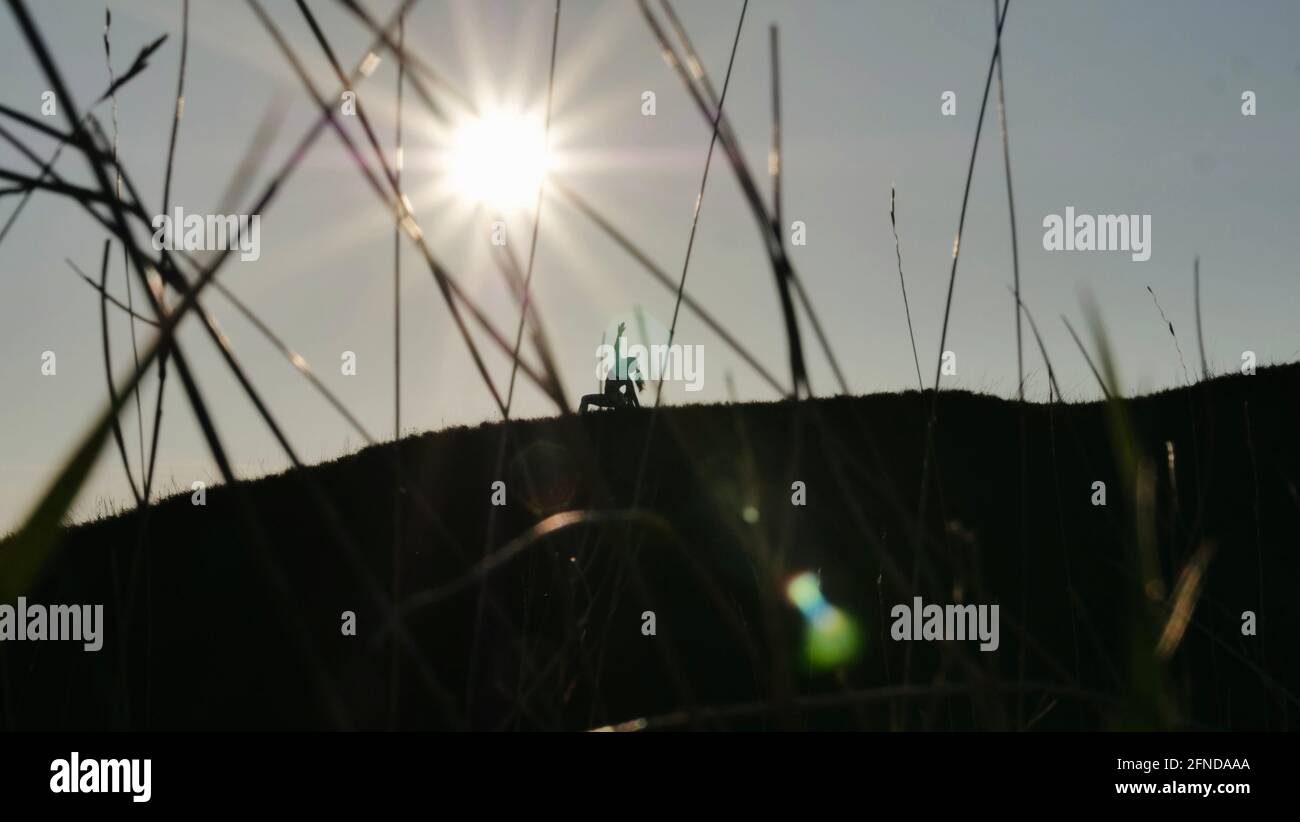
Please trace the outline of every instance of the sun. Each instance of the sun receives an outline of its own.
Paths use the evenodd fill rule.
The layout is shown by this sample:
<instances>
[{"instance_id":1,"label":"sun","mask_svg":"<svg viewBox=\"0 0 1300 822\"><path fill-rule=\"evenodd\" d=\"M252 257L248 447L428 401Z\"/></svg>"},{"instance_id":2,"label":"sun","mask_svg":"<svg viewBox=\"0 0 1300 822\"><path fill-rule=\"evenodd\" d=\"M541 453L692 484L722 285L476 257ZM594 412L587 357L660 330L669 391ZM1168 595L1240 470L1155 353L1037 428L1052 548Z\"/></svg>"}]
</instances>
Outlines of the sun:
<instances>
[{"instance_id":1,"label":"sun","mask_svg":"<svg viewBox=\"0 0 1300 822\"><path fill-rule=\"evenodd\" d=\"M549 170L550 160L545 133L541 123L529 116L504 110L494 110L463 122L451 134L450 144L443 163L450 189L459 197L471 203L502 212L533 207L540 187Z\"/></svg>"}]
</instances>

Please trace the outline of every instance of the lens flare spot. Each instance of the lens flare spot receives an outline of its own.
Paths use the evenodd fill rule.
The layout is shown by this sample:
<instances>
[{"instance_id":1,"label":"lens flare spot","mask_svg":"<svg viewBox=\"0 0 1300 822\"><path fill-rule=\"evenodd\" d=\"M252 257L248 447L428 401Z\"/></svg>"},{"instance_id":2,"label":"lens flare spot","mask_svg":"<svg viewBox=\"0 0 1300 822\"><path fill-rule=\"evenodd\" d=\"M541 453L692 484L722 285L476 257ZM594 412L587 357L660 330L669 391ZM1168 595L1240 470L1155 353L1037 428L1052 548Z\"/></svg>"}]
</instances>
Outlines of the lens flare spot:
<instances>
[{"instance_id":1,"label":"lens flare spot","mask_svg":"<svg viewBox=\"0 0 1300 822\"><path fill-rule=\"evenodd\" d=\"M814 670L825 670L843 667L857 656L861 646L861 636L852 618L826 600L820 589L817 574L805 572L795 576L787 583L786 592L789 599L805 618L804 654L807 664Z\"/></svg>"},{"instance_id":2,"label":"lens flare spot","mask_svg":"<svg viewBox=\"0 0 1300 822\"><path fill-rule=\"evenodd\" d=\"M793 577L787 585L787 595L790 600L804 615L806 619L812 620L817 612L827 605L820 591L816 575L810 572L804 572Z\"/></svg>"}]
</instances>

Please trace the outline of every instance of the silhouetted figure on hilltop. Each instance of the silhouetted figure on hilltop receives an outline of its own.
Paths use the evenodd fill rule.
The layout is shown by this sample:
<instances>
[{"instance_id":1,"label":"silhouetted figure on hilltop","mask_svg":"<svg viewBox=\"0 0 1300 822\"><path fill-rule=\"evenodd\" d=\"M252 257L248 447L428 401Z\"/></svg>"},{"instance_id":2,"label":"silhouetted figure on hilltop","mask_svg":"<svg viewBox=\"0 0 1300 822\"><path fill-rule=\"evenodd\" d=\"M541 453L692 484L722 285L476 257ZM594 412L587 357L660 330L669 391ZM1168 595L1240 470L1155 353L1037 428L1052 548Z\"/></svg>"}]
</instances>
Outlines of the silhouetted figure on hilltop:
<instances>
[{"instance_id":1,"label":"silhouetted figure on hilltop","mask_svg":"<svg viewBox=\"0 0 1300 822\"><path fill-rule=\"evenodd\" d=\"M615 360L613 366L605 375L602 393L583 395L580 404L579 413L586 413L589 407L612 408L640 408L637 392L644 388L644 381L639 372L636 358L622 356L624 348L621 344L624 338L625 323L620 323L613 348Z\"/></svg>"}]
</instances>

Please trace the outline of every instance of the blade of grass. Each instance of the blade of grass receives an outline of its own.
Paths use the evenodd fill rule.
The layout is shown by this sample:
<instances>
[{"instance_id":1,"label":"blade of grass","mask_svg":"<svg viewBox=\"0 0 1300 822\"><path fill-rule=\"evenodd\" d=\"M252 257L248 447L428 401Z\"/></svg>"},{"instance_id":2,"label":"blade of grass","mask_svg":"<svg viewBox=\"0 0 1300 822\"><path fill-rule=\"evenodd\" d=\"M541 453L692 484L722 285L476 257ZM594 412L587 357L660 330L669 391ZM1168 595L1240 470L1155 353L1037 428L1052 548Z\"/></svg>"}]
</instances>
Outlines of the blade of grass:
<instances>
[{"instance_id":1,"label":"blade of grass","mask_svg":"<svg viewBox=\"0 0 1300 822\"><path fill-rule=\"evenodd\" d=\"M924 392L924 385L919 365L919 361L908 300L901 258L901 246L897 229L895 202L895 188L891 184L890 210L889 212L892 232L895 240L896 254L900 284L905 310L905 314L918 382L918 390Z\"/></svg>"},{"instance_id":2,"label":"blade of grass","mask_svg":"<svg viewBox=\"0 0 1300 822\"><path fill-rule=\"evenodd\" d=\"M103 36L106 66L110 83L111 116L113 129L112 149L114 166L119 168L119 140L118 103L111 57L111 12L106 6L105 26ZM145 442L142 405L138 383L133 393L136 413L142 495L137 500L137 504L142 500L147 502L150 496L146 478ZM128 313L133 356L137 369L139 366L139 347L134 318L133 292L129 267L128 252L124 243L123 248L123 268L127 297ZM121 197L121 178L119 172L115 178L114 195L120 203ZM137 62L142 70L144 61L138 58ZM165 35L156 41L158 46L165 39Z\"/></svg>"},{"instance_id":3,"label":"blade of grass","mask_svg":"<svg viewBox=\"0 0 1300 822\"><path fill-rule=\"evenodd\" d=\"M1109 401L1113 397L1112 392L1084 345L1067 318L1061 314L1062 320L1088 365L1105 399Z\"/></svg>"},{"instance_id":4,"label":"blade of grass","mask_svg":"<svg viewBox=\"0 0 1300 822\"><path fill-rule=\"evenodd\" d=\"M102 297L122 311L131 315L138 321L155 327L159 326L157 321L143 316L135 312L124 303L107 292L100 284L96 282L79 269L73 261L65 258L65 261L76 274L89 285L100 293Z\"/></svg>"},{"instance_id":5,"label":"blade of grass","mask_svg":"<svg viewBox=\"0 0 1300 822\"><path fill-rule=\"evenodd\" d=\"M394 320L393 324L394 344L394 442L400 444L401 437L401 218L395 214L393 232ZM401 601L402 554L402 496L404 492L404 480L402 468L402 449L395 449L394 461L393 534L391 553L391 595L394 603ZM399 200L402 195L402 174L404 163L402 132L403 92L405 65L400 59L397 66L395 113L396 176L395 187ZM400 711L400 658L398 645L394 643L390 653L388 726L390 731L396 728ZM404 49L405 37L405 17L399 14L398 31L399 46Z\"/></svg>"},{"instance_id":6,"label":"blade of grass","mask_svg":"<svg viewBox=\"0 0 1300 822\"><path fill-rule=\"evenodd\" d=\"M118 396L112 374L112 365L108 322L106 282L107 278L111 240L106 239L104 243L99 289L101 293L101 319L102 347L107 385L110 402L113 406L118 406ZM132 473L119 420L115 415L112 420L113 434L132 495L137 505L141 504L141 496Z\"/></svg>"},{"instance_id":7,"label":"blade of grass","mask_svg":"<svg viewBox=\"0 0 1300 822\"><path fill-rule=\"evenodd\" d=\"M1194 295L1196 318L1197 335L1201 366L1201 377L1202 381L1209 379L1209 373L1205 351L1202 324L1200 277L1199 268L1199 254L1194 259Z\"/></svg>"},{"instance_id":8,"label":"blade of grass","mask_svg":"<svg viewBox=\"0 0 1300 822\"><path fill-rule=\"evenodd\" d=\"M707 103L659 22L653 15L646 0L637 0L643 16L659 44L662 56L669 68L678 74L701 114L719 140L736 176L766 244L776 283L789 350L793 390L795 397L810 393L799 328L790 287L793 271L779 234L774 234L772 220L734 140L729 138L721 96L714 97L700 61L691 57L691 72L700 79L711 99ZM685 30L678 21L675 29L686 46L689 58L695 52L685 35ZM660 1L671 21L677 19L672 7Z\"/></svg>"}]
</instances>

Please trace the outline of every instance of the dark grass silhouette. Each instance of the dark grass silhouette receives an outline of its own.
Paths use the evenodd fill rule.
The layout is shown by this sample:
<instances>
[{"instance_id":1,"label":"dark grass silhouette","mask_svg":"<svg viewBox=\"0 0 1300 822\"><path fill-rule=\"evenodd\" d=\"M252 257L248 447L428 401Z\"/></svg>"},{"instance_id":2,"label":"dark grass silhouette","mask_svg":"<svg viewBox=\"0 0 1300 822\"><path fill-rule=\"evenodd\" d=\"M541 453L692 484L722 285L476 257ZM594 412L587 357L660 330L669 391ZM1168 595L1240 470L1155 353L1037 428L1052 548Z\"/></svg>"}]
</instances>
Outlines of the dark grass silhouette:
<instances>
[{"instance_id":1,"label":"dark grass silhouette","mask_svg":"<svg viewBox=\"0 0 1300 822\"><path fill-rule=\"evenodd\" d=\"M646 719L629 727L1100 728L1128 727L1293 728L1300 666L1288 640L1300 630L1299 576L1300 366L1290 364L1124 401L1141 464L1153 466L1154 494L1148 510L1124 495L1111 449L1106 402L1042 406L947 390L939 397L933 475L942 489L947 521L918 536L914 514L932 394L907 394L662 409L636 510L631 510L650 409L514 422L503 477L493 476L500 424L451 429L369 448L334 462L241 483L292 593L287 597L269 578L229 486L209 488L203 508L184 494L151 506L144 536L138 511L69 529L29 601L106 603L105 650L88 655L75 643L5 643L2 712L10 728L385 728L394 635L312 502L303 475L318 482L374 579L387 580L399 561L410 646L398 645L402 700L394 720L398 728L589 728ZM916 595L928 602L1001 603L1001 648L981 654L974 643L913 643L909 684L902 685L904 645L889 638L889 608ZM819 573L827 600L854 616L866 641L856 660L839 670L814 674L799 662L803 619L784 599L784 582L800 569ZM1205 540L1215 545L1187 630L1165 662L1150 644L1131 652L1142 621L1165 626L1181 569ZM1136 613L1125 604L1146 595L1130 552L1132 522L1148 515L1155 528L1161 593ZM506 481L507 504L496 512L502 546L480 559L493 481ZM394 449L399 448L406 498L393 554ZM1017 462L1005 448L1018 440L1023 412L1029 476L1023 512ZM477 595L486 599L474 685L468 686ZM1028 589L1021 609L1021 515L1028 530ZM918 538L926 545L919 590L907 584ZM342 636L340 613L356 611L357 636ZM1242 636L1241 613L1258 615L1258 636ZM807 483L807 506L790 504L794 480ZM1107 482L1107 506L1090 504L1095 480ZM657 635L641 635L645 610L656 613ZM139 581L148 569L153 603Z\"/></svg>"}]
</instances>

